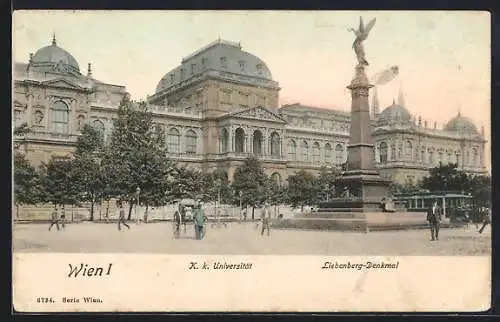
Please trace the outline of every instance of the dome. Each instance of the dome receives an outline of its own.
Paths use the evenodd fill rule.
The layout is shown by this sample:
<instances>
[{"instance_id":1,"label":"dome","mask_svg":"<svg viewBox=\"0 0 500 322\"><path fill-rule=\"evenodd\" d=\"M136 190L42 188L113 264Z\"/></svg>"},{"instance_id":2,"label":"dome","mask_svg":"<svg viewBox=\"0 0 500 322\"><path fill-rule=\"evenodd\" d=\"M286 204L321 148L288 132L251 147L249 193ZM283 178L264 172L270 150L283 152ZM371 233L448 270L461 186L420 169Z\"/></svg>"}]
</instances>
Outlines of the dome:
<instances>
[{"instance_id":1,"label":"dome","mask_svg":"<svg viewBox=\"0 0 500 322\"><path fill-rule=\"evenodd\" d=\"M156 87L156 93L165 88L189 78L190 76L202 73L207 70L214 70L227 73L232 74L272 81L272 75L266 64L258 57L250 53L243 51L240 44L223 40L218 40L195 52L182 60L181 65L165 74Z\"/></svg>"},{"instance_id":2,"label":"dome","mask_svg":"<svg viewBox=\"0 0 500 322\"><path fill-rule=\"evenodd\" d=\"M384 109L377 119L378 124L385 123L407 123L411 122L411 115L409 111L404 107L393 102L393 104Z\"/></svg>"},{"instance_id":3,"label":"dome","mask_svg":"<svg viewBox=\"0 0 500 322\"><path fill-rule=\"evenodd\" d=\"M51 71L60 72L75 73L79 74L79 66L76 60L70 53L63 49L57 46L56 41L54 37L51 45L42 48L37 51L30 59L30 68L41 71Z\"/></svg>"},{"instance_id":4,"label":"dome","mask_svg":"<svg viewBox=\"0 0 500 322\"><path fill-rule=\"evenodd\" d=\"M447 124L446 124L444 129L447 131L456 132L460 132L470 134L477 134L478 132L476 127L472 121L469 118L462 116L459 112L458 115L450 120Z\"/></svg>"}]
</instances>

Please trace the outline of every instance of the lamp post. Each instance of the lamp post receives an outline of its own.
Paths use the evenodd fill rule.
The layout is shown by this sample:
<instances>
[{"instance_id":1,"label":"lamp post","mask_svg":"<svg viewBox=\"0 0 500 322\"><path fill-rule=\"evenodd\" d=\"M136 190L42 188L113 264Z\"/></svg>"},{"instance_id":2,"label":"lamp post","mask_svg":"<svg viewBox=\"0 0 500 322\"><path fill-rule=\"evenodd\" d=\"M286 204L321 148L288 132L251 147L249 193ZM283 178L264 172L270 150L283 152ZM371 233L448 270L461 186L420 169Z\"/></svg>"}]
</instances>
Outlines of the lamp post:
<instances>
[{"instance_id":1,"label":"lamp post","mask_svg":"<svg viewBox=\"0 0 500 322\"><path fill-rule=\"evenodd\" d=\"M140 191L141 191L140 187L137 187L136 190L136 198L137 202L136 207L136 211L135 216L136 214L136 220L139 220L138 213L138 209L140 201Z\"/></svg>"}]
</instances>

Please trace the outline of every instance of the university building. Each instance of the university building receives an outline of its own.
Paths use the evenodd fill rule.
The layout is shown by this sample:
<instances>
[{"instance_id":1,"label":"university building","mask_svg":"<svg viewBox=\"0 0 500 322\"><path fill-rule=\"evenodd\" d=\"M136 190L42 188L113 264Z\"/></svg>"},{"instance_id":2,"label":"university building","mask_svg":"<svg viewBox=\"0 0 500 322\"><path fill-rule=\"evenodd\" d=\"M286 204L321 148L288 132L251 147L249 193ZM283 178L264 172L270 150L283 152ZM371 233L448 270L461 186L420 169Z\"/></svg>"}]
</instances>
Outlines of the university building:
<instances>
[{"instance_id":1,"label":"university building","mask_svg":"<svg viewBox=\"0 0 500 322\"><path fill-rule=\"evenodd\" d=\"M236 168L248 155L256 155L262 162L267 174L281 180L302 169L316 171L323 167L337 167L346 162L349 137L350 116L348 112L296 104L279 106L279 83L273 79L270 69L260 58L243 50L239 43L217 40L182 59L180 65L165 74L160 80L153 94L146 99L155 117L155 123L165 129L168 156L188 167L209 171L222 167L231 179ZM73 150L78 136L84 124L92 124L108 142L119 102L127 92L125 86L106 83L93 78L90 63L85 76L81 71L78 62L70 53L59 47L54 37L51 44L30 55L28 63L15 63L13 112L16 125L27 121L30 131L27 135L14 138L34 165L49 161L52 156L67 157ZM377 164L383 176L389 177L399 183L415 182L427 174L429 169L441 163L458 163L460 169L477 174L485 173L484 158L485 140L483 127L480 132L469 118L458 113L442 128L428 125L426 121L413 117L404 104L403 95L380 112L376 91L372 99L373 131Z\"/></svg>"}]
</instances>

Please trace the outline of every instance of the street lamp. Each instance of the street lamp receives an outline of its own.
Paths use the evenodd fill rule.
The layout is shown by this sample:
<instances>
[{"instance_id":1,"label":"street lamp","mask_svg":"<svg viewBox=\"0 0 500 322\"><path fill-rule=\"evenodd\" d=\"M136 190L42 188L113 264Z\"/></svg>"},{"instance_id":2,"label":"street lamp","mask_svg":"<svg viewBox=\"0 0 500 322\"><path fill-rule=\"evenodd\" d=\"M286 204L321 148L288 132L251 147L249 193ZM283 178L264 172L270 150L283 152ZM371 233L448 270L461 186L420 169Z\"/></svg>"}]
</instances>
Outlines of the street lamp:
<instances>
[{"instance_id":1,"label":"street lamp","mask_svg":"<svg viewBox=\"0 0 500 322\"><path fill-rule=\"evenodd\" d=\"M141 191L140 187L137 187L136 190L137 199L136 210L136 219L139 220L138 213L137 215L138 211L138 208L140 200L139 198L140 196L140 191Z\"/></svg>"}]
</instances>

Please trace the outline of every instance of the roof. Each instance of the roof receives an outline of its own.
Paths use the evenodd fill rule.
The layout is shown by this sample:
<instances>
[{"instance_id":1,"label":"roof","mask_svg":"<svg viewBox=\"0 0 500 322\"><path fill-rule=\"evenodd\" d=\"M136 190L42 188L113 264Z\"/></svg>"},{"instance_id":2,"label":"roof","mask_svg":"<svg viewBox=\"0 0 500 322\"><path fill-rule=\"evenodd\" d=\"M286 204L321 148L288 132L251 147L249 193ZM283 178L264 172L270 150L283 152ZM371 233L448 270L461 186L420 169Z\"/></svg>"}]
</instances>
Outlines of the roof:
<instances>
[{"instance_id":1,"label":"roof","mask_svg":"<svg viewBox=\"0 0 500 322\"><path fill-rule=\"evenodd\" d=\"M272 75L266 64L258 57L250 53L243 51L239 43L232 42L219 39L196 51L182 60L181 65L166 73L159 82L156 88L156 93L174 84L179 83L193 75L200 74L207 70L213 70L250 77L263 79L272 80Z\"/></svg>"},{"instance_id":2,"label":"roof","mask_svg":"<svg viewBox=\"0 0 500 322\"><path fill-rule=\"evenodd\" d=\"M54 36L54 38L51 45L44 47L40 48L30 59L30 69L38 71L51 71L55 70L61 72L65 72L79 75L80 71L78 63L74 57L68 52L59 46L58 47Z\"/></svg>"},{"instance_id":3,"label":"roof","mask_svg":"<svg viewBox=\"0 0 500 322\"><path fill-rule=\"evenodd\" d=\"M459 112L457 116L451 119L445 126L444 130L452 132L458 132L468 134L477 134L478 132L476 127L472 121L468 118L464 116L462 116L460 112Z\"/></svg>"},{"instance_id":4,"label":"roof","mask_svg":"<svg viewBox=\"0 0 500 322\"><path fill-rule=\"evenodd\" d=\"M411 123L411 114L406 108L402 106L397 104L393 101L392 105L386 107L378 117L377 122L378 125L399 123L397 124L407 123Z\"/></svg>"}]
</instances>

